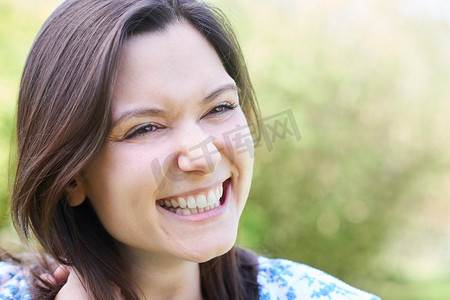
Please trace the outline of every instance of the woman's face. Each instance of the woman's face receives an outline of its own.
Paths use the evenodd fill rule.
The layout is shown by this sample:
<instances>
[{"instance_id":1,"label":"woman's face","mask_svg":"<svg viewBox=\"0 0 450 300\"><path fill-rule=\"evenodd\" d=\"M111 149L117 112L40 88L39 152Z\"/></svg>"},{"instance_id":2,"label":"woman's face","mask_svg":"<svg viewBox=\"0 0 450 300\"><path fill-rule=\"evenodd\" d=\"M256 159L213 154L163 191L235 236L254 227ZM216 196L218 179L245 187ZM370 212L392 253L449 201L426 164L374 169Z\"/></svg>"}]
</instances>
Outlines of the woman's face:
<instances>
[{"instance_id":1,"label":"woman's face","mask_svg":"<svg viewBox=\"0 0 450 300\"><path fill-rule=\"evenodd\" d=\"M236 84L225 70L218 56L202 35L191 26L184 22L171 25L162 32L143 34L130 38L125 44L113 97L113 123L109 139L103 150L86 169L78 180L80 187L90 200L103 225L110 234L134 253L144 253L153 257L166 257L198 262L206 261L229 250L235 241L239 219L247 198L251 183L253 163L253 145L244 115L239 105Z\"/></svg>"}]
</instances>

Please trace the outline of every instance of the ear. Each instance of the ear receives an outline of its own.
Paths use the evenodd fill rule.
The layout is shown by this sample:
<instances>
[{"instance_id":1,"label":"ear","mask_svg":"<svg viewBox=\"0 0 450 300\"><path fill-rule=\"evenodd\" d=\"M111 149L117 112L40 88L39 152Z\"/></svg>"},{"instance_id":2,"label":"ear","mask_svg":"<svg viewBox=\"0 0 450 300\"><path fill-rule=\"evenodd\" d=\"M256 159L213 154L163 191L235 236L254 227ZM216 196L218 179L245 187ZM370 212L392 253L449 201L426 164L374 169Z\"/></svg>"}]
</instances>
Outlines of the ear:
<instances>
[{"instance_id":1,"label":"ear","mask_svg":"<svg viewBox=\"0 0 450 300\"><path fill-rule=\"evenodd\" d=\"M71 207L74 207L79 205L83 203L86 197L86 193L85 193L84 189L77 179L74 179L65 189L65 194L68 202Z\"/></svg>"}]
</instances>

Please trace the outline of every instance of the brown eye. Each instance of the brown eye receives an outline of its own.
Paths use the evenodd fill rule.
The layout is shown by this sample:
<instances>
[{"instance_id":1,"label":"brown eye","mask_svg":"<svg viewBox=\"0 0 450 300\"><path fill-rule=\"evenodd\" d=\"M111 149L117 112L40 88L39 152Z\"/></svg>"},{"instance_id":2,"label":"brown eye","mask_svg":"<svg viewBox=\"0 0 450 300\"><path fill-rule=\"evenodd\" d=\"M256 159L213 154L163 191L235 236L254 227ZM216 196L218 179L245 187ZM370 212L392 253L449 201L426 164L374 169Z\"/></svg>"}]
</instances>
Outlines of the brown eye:
<instances>
[{"instance_id":1,"label":"brown eye","mask_svg":"<svg viewBox=\"0 0 450 300\"><path fill-rule=\"evenodd\" d=\"M136 137L142 136L153 133L154 132L162 128L154 124L148 123L150 124L145 124L143 125L138 127L130 133L131 134L126 135L125 139L130 139Z\"/></svg>"},{"instance_id":2,"label":"brown eye","mask_svg":"<svg viewBox=\"0 0 450 300\"><path fill-rule=\"evenodd\" d=\"M234 109L237 107L237 104L223 103L221 103L210 110L207 114L208 115L216 115L221 114Z\"/></svg>"}]
</instances>

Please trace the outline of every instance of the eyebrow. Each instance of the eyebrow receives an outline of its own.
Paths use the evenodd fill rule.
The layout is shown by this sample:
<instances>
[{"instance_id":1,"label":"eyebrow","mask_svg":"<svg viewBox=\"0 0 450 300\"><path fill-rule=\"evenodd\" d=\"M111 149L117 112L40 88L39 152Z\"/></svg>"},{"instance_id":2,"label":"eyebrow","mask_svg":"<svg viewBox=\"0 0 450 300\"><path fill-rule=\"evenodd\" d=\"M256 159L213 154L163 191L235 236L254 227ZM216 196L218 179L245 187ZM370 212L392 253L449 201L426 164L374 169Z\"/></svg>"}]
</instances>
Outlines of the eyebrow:
<instances>
[{"instance_id":1,"label":"eyebrow","mask_svg":"<svg viewBox=\"0 0 450 300\"><path fill-rule=\"evenodd\" d=\"M130 119L135 117L139 118L140 117L148 117L159 116L163 116L167 114L168 113L164 111L159 109L151 108L137 108L139 109L135 109L127 111L122 114L116 119L113 120L112 124L112 128L113 128L118 124L125 120Z\"/></svg>"},{"instance_id":2,"label":"eyebrow","mask_svg":"<svg viewBox=\"0 0 450 300\"><path fill-rule=\"evenodd\" d=\"M228 84L226 84L218 88L211 93L202 100L201 103L202 105L206 105L207 104L216 98L221 94L229 90L233 90L237 92L239 92L239 90L235 83L230 84L232 83Z\"/></svg>"},{"instance_id":3,"label":"eyebrow","mask_svg":"<svg viewBox=\"0 0 450 300\"><path fill-rule=\"evenodd\" d=\"M112 125L112 129L118 124L123 121L135 117L145 117L162 116L167 115L167 111L159 109L153 108L140 108L136 109L132 109L121 114L118 118L113 120ZM227 91L232 90L239 92L239 88L234 84L230 83L231 84L226 84L218 88L208 95L202 99L201 104L203 106L214 100L216 98L221 94Z\"/></svg>"}]
</instances>

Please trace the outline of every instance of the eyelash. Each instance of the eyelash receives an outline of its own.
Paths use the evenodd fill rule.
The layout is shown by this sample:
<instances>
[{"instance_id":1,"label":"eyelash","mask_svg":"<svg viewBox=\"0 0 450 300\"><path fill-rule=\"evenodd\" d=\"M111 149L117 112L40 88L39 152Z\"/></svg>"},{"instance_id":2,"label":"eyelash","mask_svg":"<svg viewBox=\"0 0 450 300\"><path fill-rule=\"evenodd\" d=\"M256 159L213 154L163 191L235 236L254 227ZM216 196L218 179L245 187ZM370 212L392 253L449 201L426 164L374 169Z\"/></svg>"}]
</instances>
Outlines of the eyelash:
<instances>
[{"instance_id":1,"label":"eyelash","mask_svg":"<svg viewBox=\"0 0 450 300\"><path fill-rule=\"evenodd\" d=\"M135 137L142 136L153 133L158 130L164 128L162 127L152 123L148 123L146 124L142 124L144 125L138 127L129 134L125 136L125 140L131 139ZM232 104L224 102L225 103L221 103L213 108L206 114L201 118L205 117L219 115L226 113L228 111L234 110L238 105L237 103ZM151 129L148 128L150 127Z\"/></svg>"},{"instance_id":2,"label":"eyelash","mask_svg":"<svg viewBox=\"0 0 450 300\"><path fill-rule=\"evenodd\" d=\"M138 136L142 136L153 133L154 132L157 130L162 128L163 127L150 123L148 123L138 127L130 133L131 134L126 135L124 139L127 140ZM148 128L151 127L151 129Z\"/></svg>"},{"instance_id":3,"label":"eyelash","mask_svg":"<svg viewBox=\"0 0 450 300\"><path fill-rule=\"evenodd\" d=\"M205 116L205 117L209 115L219 115L227 112L228 111L233 110L239 105L236 103L232 104L225 102L219 104L209 111ZM220 110L220 111L217 110L221 109Z\"/></svg>"}]
</instances>

